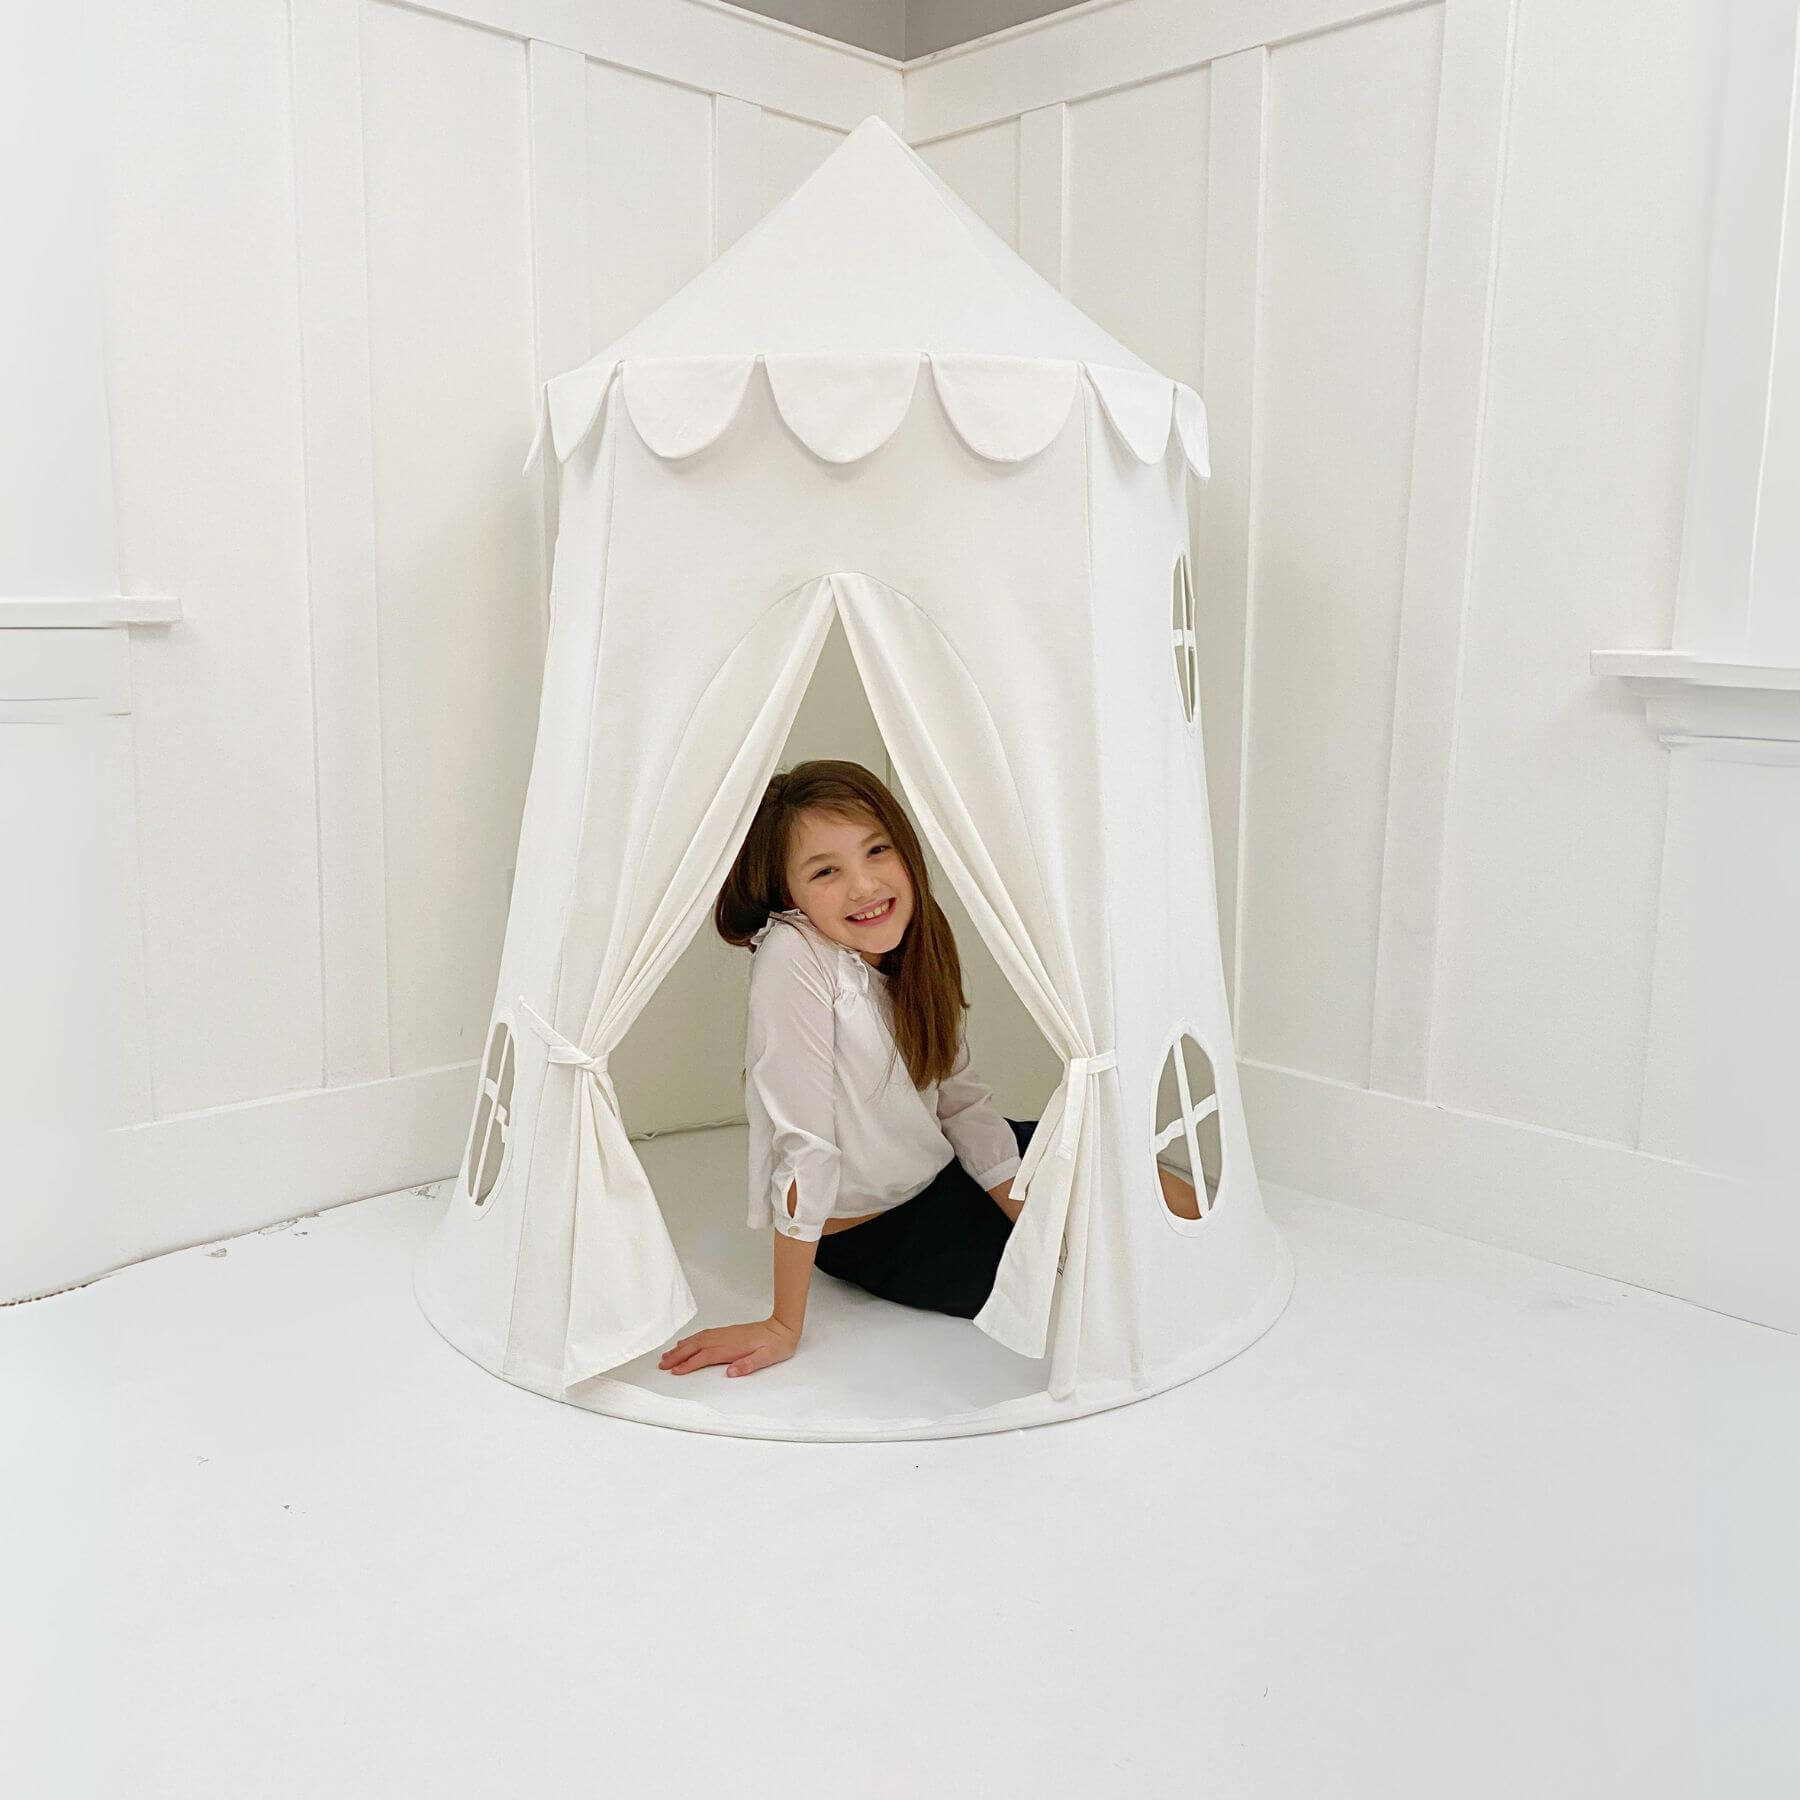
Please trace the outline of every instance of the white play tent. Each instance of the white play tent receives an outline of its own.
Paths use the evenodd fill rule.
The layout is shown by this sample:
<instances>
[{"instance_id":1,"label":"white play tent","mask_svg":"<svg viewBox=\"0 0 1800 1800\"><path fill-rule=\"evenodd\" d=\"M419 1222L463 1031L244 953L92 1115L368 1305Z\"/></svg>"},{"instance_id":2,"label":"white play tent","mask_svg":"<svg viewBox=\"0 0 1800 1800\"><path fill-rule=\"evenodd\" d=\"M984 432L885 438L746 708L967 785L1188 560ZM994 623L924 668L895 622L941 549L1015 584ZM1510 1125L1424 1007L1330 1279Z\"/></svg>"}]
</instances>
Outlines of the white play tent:
<instances>
[{"instance_id":1,"label":"white play tent","mask_svg":"<svg viewBox=\"0 0 1800 1800\"><path fill-rule=\"evenodd\" d=\"M898 1438L1002 1430L1140 1399L1217 1366L1269 1328L1291 1293L1292 1261L1261 1204L1242 1112L1221 965L1197 697L1186 473L1207 474L1202 403L1110 338L1007 247L882 121L868 118L790 198L622 340L547 385L541 431L561 468L559 524L540 718L499 979L464 1166L415 1274L419 1304L449 1343L504 1380L589 1409L667 1425L777 1438ZM705 1133L701 1162L680 1163L674 1139L633 1146L607 1060L702 926L782 749L833 619L840 619L904 800L991 954L1064 1067L1017 1182L1027 1197L988 1304L974 1323L894 1307L818 1275L796 1357L746 1379L661 1374L655 1354L685 1330L767 1312L768 1234L746 1231L743 1133ZM1203 1175L1201 1218L1182 1220L1164 1205L1154 1166L1169 1155ZM710 1257L760 1268L761 1291L695 1300ZM668 1221L677 1184L692 1243L678 1252Z\"/></svg>"}]
</instances>

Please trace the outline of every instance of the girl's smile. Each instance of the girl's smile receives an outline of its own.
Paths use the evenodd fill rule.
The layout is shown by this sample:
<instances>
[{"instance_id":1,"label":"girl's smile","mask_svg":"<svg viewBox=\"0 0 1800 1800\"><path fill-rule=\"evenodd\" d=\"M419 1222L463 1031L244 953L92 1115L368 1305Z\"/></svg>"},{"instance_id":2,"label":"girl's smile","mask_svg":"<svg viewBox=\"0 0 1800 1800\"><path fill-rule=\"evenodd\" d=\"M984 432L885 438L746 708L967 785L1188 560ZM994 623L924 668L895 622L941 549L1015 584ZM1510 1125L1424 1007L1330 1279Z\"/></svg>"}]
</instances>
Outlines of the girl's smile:
<instances>
[{"instance_id":1,"label":"girl's smile","mask_svg":"<svg viewBox=\"0 0 1800 1800\"><path fill-rule=\"evenodd\" d=\"M873 964L901 943L914 911L913 885L903 859L877 822L866 815L852 817L807 808L795 819L788 848L786 878L792 902L824 936L848 947Z\"/></svg>"}]
</instances>

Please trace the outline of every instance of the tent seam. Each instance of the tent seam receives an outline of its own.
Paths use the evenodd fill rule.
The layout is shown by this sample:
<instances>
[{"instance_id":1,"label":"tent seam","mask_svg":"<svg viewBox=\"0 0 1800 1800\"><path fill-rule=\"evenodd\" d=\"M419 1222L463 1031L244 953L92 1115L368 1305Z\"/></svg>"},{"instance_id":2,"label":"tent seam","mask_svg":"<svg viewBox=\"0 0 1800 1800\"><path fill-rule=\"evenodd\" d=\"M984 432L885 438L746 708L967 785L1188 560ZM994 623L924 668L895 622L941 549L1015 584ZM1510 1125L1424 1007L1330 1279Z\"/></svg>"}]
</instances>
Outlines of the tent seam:
<instances>
[{"instance_id":1,"label":"tent seam","mask_svg":"<svg viewBox=\"0 0 1800 1800\"><path fill-rule=\"evenodd\" d=\"M1103 732L1098 676L1096 568L1093 545L1095 471L1093 465L1093 434L1087 423L1087 403L1083 402L1084 426L1082 437L1086 587L1089 634L1089 686L1100 793L1106 793L1105 771L1108 758L1107 733ZM1107 1041L1116 1055L1118 1050L1118 980L1116 934L1109 930L1106 935L1107 1003ZM1090 1167L1090 1187L1087 1199L1087 1237L1084 1245L1081 1308L1073 1354L1077 1366L1074 1381L1079 1382L1079 1354L1087 1310L1094 1208ZM1103 909L1109 918L1114 869L1106 827L1106 807L1099 808ZM1141 1378L1143 1351L1135 1309L1127 1309L1127 1361L1134 1383ZM1121 1270L1135 1293L1127 1231L1120 1229L1115 1234ZM1113 428L1103 392L1089 378L1097 410L1106 415L1108 427ZM1125 1200L1120 1196L1120 1209L1115 1209L1115 1225ZM1116 1062L1113 1081L1118 1084ZM1185 463L1181 474L1185 485Z\"/></svg>"}]
</instances>

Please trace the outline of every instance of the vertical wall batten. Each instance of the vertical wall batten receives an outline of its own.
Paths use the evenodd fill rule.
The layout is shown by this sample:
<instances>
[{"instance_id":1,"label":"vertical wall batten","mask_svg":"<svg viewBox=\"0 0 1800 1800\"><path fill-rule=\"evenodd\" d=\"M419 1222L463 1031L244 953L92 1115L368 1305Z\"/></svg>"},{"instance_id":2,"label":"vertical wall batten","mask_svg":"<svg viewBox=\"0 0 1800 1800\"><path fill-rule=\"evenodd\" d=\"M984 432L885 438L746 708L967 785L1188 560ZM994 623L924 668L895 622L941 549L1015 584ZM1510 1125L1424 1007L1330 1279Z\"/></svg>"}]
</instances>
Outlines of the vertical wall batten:
<instances>
[{"instance_id":1,"label":"vertical wall batten","mask_svg":"<svg viewBox=\"0 0 1800 1800\"><path fill-rule=\"evenodd\" d=\"M1515 0L1445 0L1437 130L1417 386L1417 406L1395 687L1370 1046L1369 1086L1397 1094L1427 1098L1446 826L1452 783L1463 622L1472 578L1490 329L1492 322Z\"/></svg>"},{"instance_id":2,"label":"vertical wall batten","mask_svg":"<svg viewBox=\"0 0 1800 1800\"><path fill-rule=\"evenodd\" d=\"M1062 290L1066 281L1067 215L1067 106L1058 103L1025 113L1019 122L1018 209L1020 254L1051 283Z\"/></svg>"},{"instance_id":3,"label":"vertical wall batten","mask_svg":"<svg viewBox=\"0 0 1800 1800\"><path fill-rule=\"evenodd\" d=\"M372 439L372 394L362 122L361 0L293 0L291 22L295 201L297 214L308 591L311 620L322 952L323 1086L383 1078L390 1072L383 771Z\"/></svg>"},{"instance_id":4,"label":"vertical wall batten","mask_svg":"<svg viewBox=\"0 0 1800 1800\"><path fill-rule=\"evenodd\" d=\"M533 411L521 419L521 457L537 418L536 404L545 381L580 364L592 351L585 273L588 258L586 188L586 60L579 52L533 40L527 45L530 148L532 279L535 338ZM550 472L555 458L547 456L539 467L543 488L543 579L545 620L557 523L558 484Z\"/></svg>"},{"instance_id":5,"label":"vertical wall batten","mask_svg":"<svg viewBox=\"0 0 1800 1800\"><path fill-rule=\"evenodd\" d=\"M1252 524L1256 507L1258 329L1263 266L1268 122L1268 51L1260 47L1220 59L1210 66L1208 209L1203 396L1208 412L1212 472L1199 501L1196 611L1202 631L1225 666L1237 675L1213 693L1201 717L1210 791L1228 802L1212 809L1222 956L1235 1029L1241 1030L1244 836L1248 810L1249 741L1256 589Z\"/></svg>"}]
</instances>

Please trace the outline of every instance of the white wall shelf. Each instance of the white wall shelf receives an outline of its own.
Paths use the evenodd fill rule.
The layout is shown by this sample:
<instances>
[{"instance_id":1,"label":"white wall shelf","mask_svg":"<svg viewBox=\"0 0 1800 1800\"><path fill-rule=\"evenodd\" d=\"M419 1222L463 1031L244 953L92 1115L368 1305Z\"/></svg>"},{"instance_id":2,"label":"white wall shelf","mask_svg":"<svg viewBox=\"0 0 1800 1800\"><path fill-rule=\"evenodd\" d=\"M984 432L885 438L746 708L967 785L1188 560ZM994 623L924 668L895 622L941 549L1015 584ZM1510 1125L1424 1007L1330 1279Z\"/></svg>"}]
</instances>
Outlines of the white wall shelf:
<instances>
[{"instance_id":1,"label":"white wall shelf","mask_svg":"<svg viewBox=\"0 0 1800 1800\"><path fill-rule=\"evenodd\" d=\"M43 629L102 628L135 625L161 625L178 623L182 615L179 599L173 595L0 597L0 629L13 628Z\"/></svg>"},{"instance_id":2,"label":"white wall shelf","mask_svg":"<svg viewBox=\"0 0 1800 1800\"><path fill-rule=\"evenodd\" d=\"M1594 676L1618 678L1644 701L1648 723L1666 743L1714 739L1800 746L1800 666L1707 658L1675 650L1612 650L1591 652L1590 667Z\"/></svg>"}]
</instances>

